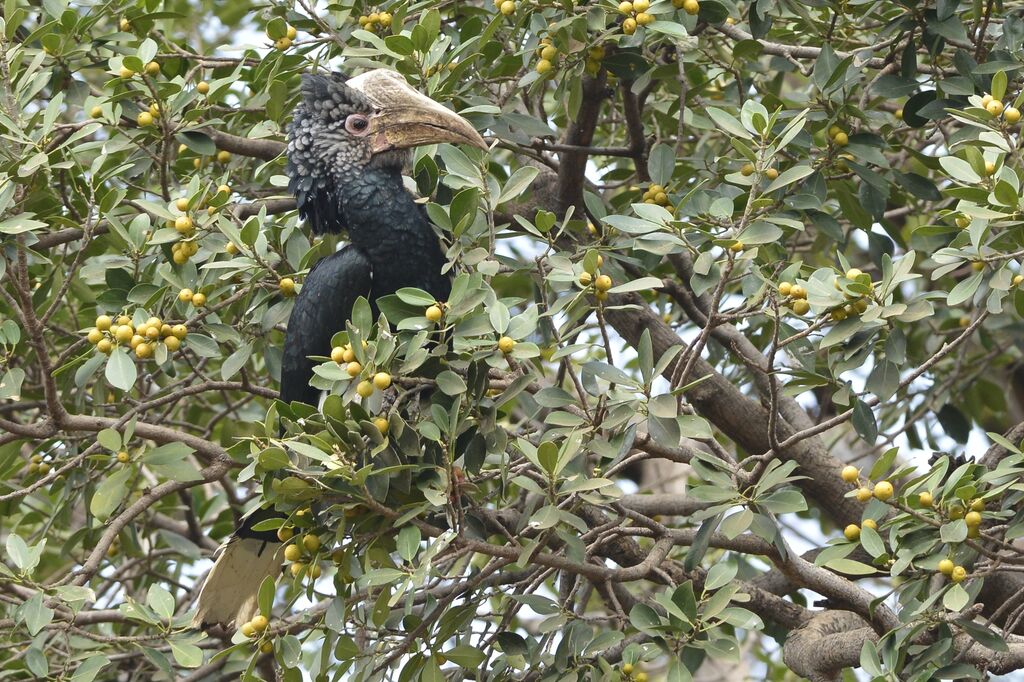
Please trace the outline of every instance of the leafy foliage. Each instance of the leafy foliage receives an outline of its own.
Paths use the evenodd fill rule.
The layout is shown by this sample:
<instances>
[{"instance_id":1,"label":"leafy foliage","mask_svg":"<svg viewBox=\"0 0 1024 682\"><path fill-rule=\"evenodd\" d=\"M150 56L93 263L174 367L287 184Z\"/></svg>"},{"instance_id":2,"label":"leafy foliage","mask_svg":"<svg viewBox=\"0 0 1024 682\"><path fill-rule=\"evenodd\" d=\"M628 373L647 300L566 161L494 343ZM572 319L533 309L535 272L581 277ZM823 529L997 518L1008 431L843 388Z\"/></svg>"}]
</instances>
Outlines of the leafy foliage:
<instances>
[{"instance_id":1,"label":"leafy foliage","mask_svg":"<svg viewBox=\"0 0 1024 682\"><path fill-rule=\"evenodd\" d=\"M756 666L756 677L830 679L849 666L880 679L974 678L1024 667L1019 631L1021 504L1020 352L1015 341L1024 314L1020 132L1023 20L991 3L869 4L702 1L428 3L128 3L95 5L7 0L0 23L0 494L0 626L13 644L0 653L0 671L10 679L166 679L238 674L244 679L613 679L682 681L724 666ZM379 301L379 318L362 299L312 381L330 394L320 409L275 401L285 324L306 271L338 244L308 237L287 194L282 140L303 72L333 64L349 73L385 66L468 118L493 144L489 153L445 145L417 149L409 173L448 251L454 288L447 302L410 288ZM257 525L288 540L286 571L259 591L260 617L233 632L191 630L188 612L207 560L244 508L271 504L284 516ZM824 611L807 608L806 590L825 597Z\"/></svg>"}]
</instances>

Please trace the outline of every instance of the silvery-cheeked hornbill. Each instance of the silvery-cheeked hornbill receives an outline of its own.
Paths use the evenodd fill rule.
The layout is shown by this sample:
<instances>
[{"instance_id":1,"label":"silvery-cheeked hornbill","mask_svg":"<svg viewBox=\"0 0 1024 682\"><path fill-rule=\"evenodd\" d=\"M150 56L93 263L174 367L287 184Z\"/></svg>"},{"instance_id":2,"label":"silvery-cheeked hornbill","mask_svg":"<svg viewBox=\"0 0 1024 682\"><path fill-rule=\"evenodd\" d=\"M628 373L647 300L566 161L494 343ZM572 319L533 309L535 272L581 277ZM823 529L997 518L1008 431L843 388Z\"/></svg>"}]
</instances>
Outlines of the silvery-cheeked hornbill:
<instances>
[{"instance_id":1,"label":"silvery-cheeked hornbill","mask_svg":"<svg viewBox=\"0 0 1024 682\"><path fill-rule=\"evenodd\" d=\"M288 131L287 171L300 215L308 222L314 234L348 232L349 245L316 263L306 278L290 315L282 362L280 399L318 405L320 392L309 385L315 363L309 357L330 355L332 336L346 325L357 297L364 296L372 302L403 287L418 287L440 300L448 299L450 279L441 272L447 259L424 210L405 189L401 173L412 147L443 142L463 143L486 149L484 141L468 121L411 88L399 74L380 68L347 80L338 74L303 75L302 96ZM276 576L282 565L281 546L274 531L254 531L254 524L276 515L273 510L260 510L248 515L223 547L198 596L196 625L242 623L255 614L258 588L267 576Z\"/></svg>"}]
</instances>

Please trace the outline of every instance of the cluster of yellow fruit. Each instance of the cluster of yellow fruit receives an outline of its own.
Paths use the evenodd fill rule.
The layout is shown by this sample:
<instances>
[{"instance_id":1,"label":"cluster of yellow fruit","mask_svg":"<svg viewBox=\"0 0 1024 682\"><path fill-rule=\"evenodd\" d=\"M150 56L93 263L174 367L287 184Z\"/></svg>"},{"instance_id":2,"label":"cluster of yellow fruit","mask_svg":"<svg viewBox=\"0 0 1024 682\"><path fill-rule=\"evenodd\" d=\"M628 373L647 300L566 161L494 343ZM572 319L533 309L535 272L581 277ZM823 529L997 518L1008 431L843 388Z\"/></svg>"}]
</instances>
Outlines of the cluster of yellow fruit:
<instances>
[{"instance_id":1,"label":"cluster of yellow fruit","mask_svg":"<svg viewBox=\"0 0 1024 682\"><path fill-rule=\"evenodd\" d=\"M861 526L854 524L848 524L844 530L844 536L851 541L856 541L860 538L861 532ZM873 519L864 519L862 523L863 527L867 527L877 531L877 522Z\"/></svg>"},{"instance_id":2,"label":"cluster of yellow fruit","mask_svg":"<svg viewBox=\"0 0 1024 682\"><path fill-rule=\"evenodd\" d=\"M109 354L117 344L127 344L139 359L144 359L152 357L158 341L162 341L169 352L177 351L187 335L187 328L182 324L172 325L165 323L158 317L152 317L135 328L130 317L123 315L115 319L107 315L101 315L96 320L94 328L89 331L86 338L102 353Z\"/></svg>"},{"instance_id":3,"label":"cluster of yellow fruit","mask_svg":"<svg viewBox=\"0 0 1024 682\"><path fill-rule=\"evenodd\" d=\"M505 16L512 16L517 8L517 3L513 0L494 0L495 5L498 7L500 13Z\"/></svg>"},{"instance_id":4,"label":"cluster of yellow fruit","mask_svg":"<svg viewBox=\"0 0 1024 682\"><path fill-rule=\"evenodd\" d=\"M688 14L692 16L699 14L700 8L698 0L673 0L672 4L677 9L683 9ZM728 23L735 23L734 20L730 21L731 17L727 19Z\"/></svg>"},{"instance_id":5,"label":"cluster of yellow fruit","mask_svg":"<svg viewBox=\"0 0 1024 682\"><path fill-rule=\"evenodd\" d=\"M558 49L551 44L550 38L546 37L540 40L540 46L535 50L539 58L536 64L535 69L538 74L544 75L550 72L556 64L559 54Z\"/></svg>"},{"instance_id":6,"label":"cluster of yellow fruit","mask_svg":"<svg viewBox=\"0 0 1024 682\"><path fill-rule=\"evenodd\" d=\"M285 51L291 47L297 35L297 30L289 24L286 29L286 35L275 40L274 45L275 48L281 51ZM268 33L268 37L273 37L269 35L269 30Z\"/></svg>"},{"instance_id":7,"label":"cluster of yellow fruit","mask_svg":"<svg viewBox=\"0 0 1024 682\"><path fill-rule=\"evenodd\" d=\"M307 554L315 555L321 547L321 541L319 537L313 534L307 534L299 540L286 546L284 552L284 559L290 563L289 569L292 576L297 577L304 573L314 580L321 576L321 567L317 562L308 560ZM279 530L279 538L281 534Z\"/></svg>"},{"instance_id":8,"label":"cluster of yellow fruit","mask_svg":"<svg viewBox=\"0 0 1024 682\"><path fill-rule=\"evenodd\" d=\"M214 157L216 161L222 164L226 164L229 163L232 157L231 153L225 150L220 150ZM207 161L203 156L197 156L193 161L194 168L198 170L205 166ZM184 144L180 144L178 148L178 155L180 156L188 152L189 148ZM220 187L227 187L227 185L223 185Z\"/></svg>"},{"instance_id":9,"label":"cluster of yellow fruit","mask_svg":"<svg viewBox=\"0 0 1024 682\"><path fill-rule=\"evenodd\" d=\"M623 32L627 35L632 35L636 30L638 26L645 26L655 22L655 16L647 12L650 6L650 0L623 0L618 6L618 11L627 17L623 20L622 27Z\"/></svg>"},{"instance_id":10,"label":"cluster of yellow fruit","mask_svg":"<svg viewBox=\"0 0 1024 682\"><path fill-rule=\"evenodd\" d=\"M393 18L391 14L387 12L374 12L368 15L361 15L358 20L359 25L363 28L369 31L375 31L378 27L386 29L391 26Z\"/></svg>"},{"instance_id":11,"label":"cluster of yellow fruit","mask_svg":"<svg viewBox=\"0 0 1024 682\"><path fill-rule=\"evenodd\" d=\"M27 473L30 475L35 475L46 476L51 470L51 465L45 461L43 456L39 454L35 454L31 456L27 469Z\"/></svg>"},{"instance_id":12,"label":"cluster of yellow fruit","mask_svg":"<svg viewBox=\"0 0 1024 682\"><path fill-rule=\"evenodd\" d=\"M457 67L459 63L457 59L454 59L446 64L436 64L427 68L425 72L426 77L432 76L443 70L452 71Z\"/></svg>"},{"instance_id":13,"label":"cluster of yellow fruit","mask_svg":"<svg viewBox=\"0 0 1024 682\"><path fill-rule=\"evenodd\" d=\"M868 304L867 300L863 297L852 294L846 294L847 298L850 302L844 305L836 307L830 311L831 319L838 322L857 315L862 314L867 310ZM858 281L868 286L870 290L874 291L874 284L867 275L857 268L850 268L845 274L846 279ZM841 288L838 277L833 284L837 290Z\"/></svg>"},{"instance_id":14,"label":"cluster of yellow fruit","mask_svg":"<svg viewBox=\"0 0 1024 682\"><path fill-rule=\"evenodd\" d=\"M248 638L262 638L269 626L269 622L268 618L262 615L256 615L249 621L241 625L239 629L242 634ZM260 643L259 649L261 653L269 653L273 651L273 645L271 641L266 640Z\"/></svg>"},{"instance_id":15,"label":"cluster of yellow fruit","mask_svg":"<svg viewBox=\"0 0 1024 682\"><path fill-rule=\"evenodd\" d=\"M173 262L178 265L182 265L188 262L190 258L198 252L199 246L196 241L189 241L183 240L172 244L171 249Z\"/></svg>"},{"instance_id":16,"label":"cluster of yellow fruit","mask_svg":"<svg viewBox=\"0 0 1024 682\"><path fill-rule=\"evenodd\" d=\"M621 667L623 675L627 678L634 680L634 682L648 682L648 676L646 672L640 671L635 671L635 666L631 663L626 662Z\"/></svg>"},{"instance_id":17,"label":"cluster of yellow fruit","mask_svg":"<svg viewBox=\"0 0 1024 682\"><path fill-rule=\"evenodd\" d=\"M849 138L847 134L843 129L836 125L832 125L828 130L828 134L832 141L836 146L843 147L849 143Z\"/></svg>"},{"instance_id":18,"label":"cluster of yellow fruit","mask_svg":"<svg viewBox=\"0 0 1024 682\"><path fill-rule=\"evenodd\" d=\"M137 117L137 124L141 127L147 127L153 125L157 119L159 119L161 115L161 110L158 102L151 102L147 111L140 112Z\"/></svg>"},{"instance_id":19,"label":"cluster of yellow fruit","mask_svg":"<svg viewBox=\"0 0 1024 682\"><path fill-rule=\"evenodd\" d=\"M741 167L740 174L746 177L753 175L756 171L756 167L751 163L747 163ZM774 180L778 178L779 172L775 167L769 167L763 171L766 178L770 180Z\"/></svg>"},{"instance_id":20,"label":"cluster of yellow fruit","mask_svg":"<svg viewBox=\"0 0 1024 682\"><path fill-rule=\"evenodd\" d=\"M1005 107L1001 101L994 98L989 94L986 93L982 99L981 106L990 114L995 117L1002 115L1005 122L1012 126L1019 122L1021 118L1021 111L1014 106Z\"/></svg>"},{"instance_id":21,"label":"cluster of yellow fruit","mask_svg":"<svg viewBox=\"0 0 1024 682\"><path fill-rule=\"evenodd\" d=\"M661 184L651 184L647 190L643 193L643 202L647 204L654 204L664 207L671 212L674 211L674 207L670 202L665 189Z\"/></svg>"},{"instance_id":22,"label":"cluster of yellow fruit","mask_svg":"<svg viewBox=\"0 0 1024 682\"><path fill-rule=\"evenodd\" d=\"M612 278L604 274L599 274L595 277L596 272L583 271L580 275L578 279L579 284L585 288L593 287L595 291L595 296L598 301L605 301L608 297L608 292L614 285ZM603 263L603 259L599 254L596 268L600 268Z\"/></svg>"},{"instance_id":23,"label":"cluster of yellow fruit","mask_svg":"<svg viewBox=\"0 0 1024 682\"><path fill-rule=\"evenodd\" d=\"M801 285L784 281L779 283L778 290L780 295L788 300L788 305L796 315L804 315L811 309L807 300L807 290Z\"/></svg>"},{"instance_id":24,"label":"cluster of yellow fruit","mask_svg":"<svg viewBox=\"0 0 1024 682\"><path fill-rule=\"evenodd\" d=\"M588 50L585 65L585 69L586 73L592 76L596 76L600 70L602 61L605 56L605 48L600 45L592 47Z\"/></svg>"},{"instance_id":25,"label":"cluster of yellow fruit","mask_svg":"<svg viewBox=\"0 0 1024 682\"><path fill-rule=\"evenodd\" d=\"M184 288L179 291L178 300L184 303L191 303L194 307L199 308L204 307L208 301L204 293L194 293L190 288Z\"/></svg>"},{"instance_id":26,"label":"cluster of yellow fruit","mask_svg":"<svg viewBox=\"0 0 1024 682\"><path fill-rule=\"evenodd\" d=\"M160 72L161 69L160 64L154 61L149 61L144 68L144 73L151 77L156 77ZM123 80L128 80L132 78L136 75L136 72L126 66L122 66L119 70L118 75Z\"/></svg>"}]
</instances>

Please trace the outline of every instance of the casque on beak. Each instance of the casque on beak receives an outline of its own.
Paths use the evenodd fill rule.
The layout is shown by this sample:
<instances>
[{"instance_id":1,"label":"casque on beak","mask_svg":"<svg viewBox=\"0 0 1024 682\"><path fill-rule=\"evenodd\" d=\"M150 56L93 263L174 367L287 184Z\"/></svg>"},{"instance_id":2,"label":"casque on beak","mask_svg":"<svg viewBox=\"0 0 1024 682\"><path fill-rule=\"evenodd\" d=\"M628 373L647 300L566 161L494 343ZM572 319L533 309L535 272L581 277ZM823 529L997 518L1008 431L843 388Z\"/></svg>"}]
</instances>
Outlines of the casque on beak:
<instances>
[{"instance_id":1,"label":"casque on beak","mask_svg":"<svg viewBox=\"0 0 1024 682\"><path fill-rule=\"evenodd\" d=\"M422 145L446 142L471 145L484 150L488 149L484 140L467 120L415 90L396 72L385 69L375 69L347 80L346 85L362 93L372 102L377 110L370 118L370 138L374 154L399 149L406 149Z\"/></svg>"}]
</instances>

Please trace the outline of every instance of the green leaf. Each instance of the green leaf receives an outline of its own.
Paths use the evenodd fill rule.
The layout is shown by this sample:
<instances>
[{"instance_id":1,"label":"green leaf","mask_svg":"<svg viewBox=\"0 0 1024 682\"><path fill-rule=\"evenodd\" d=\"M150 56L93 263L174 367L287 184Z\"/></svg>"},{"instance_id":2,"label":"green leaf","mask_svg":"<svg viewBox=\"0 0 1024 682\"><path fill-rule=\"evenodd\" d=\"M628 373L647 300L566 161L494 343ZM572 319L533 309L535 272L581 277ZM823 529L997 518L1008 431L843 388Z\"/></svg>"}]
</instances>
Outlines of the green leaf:
<instances>
[{"instance_id":1,"label":"green leaf","mask_svg":"<svg viewBox=\"0 0 1024 682\"><path fill-rule=\"evenodd\" d=\"M154 584L150 586L147 594L146 603L150 608L164 619L169 621L173 617L175 604L173 596L163 587Z\"/></svg>"},{"instance_id":2,"label":"green leaf","mask_svg":"<svg viewBox=\"0 0 1024 682\"><path fill-rule=\"evenodd\" d=\"M120 505L128 491L127 484L133 470L129 467L119 467L112 473L103 478L90 500L90 512L101 521L105 521Z\"/></svg>"},{"instance_id":3,"label":"green leaf","mask_svg":"<svg viewBox=\"0 0 1024 682\"><path fill-rule=\"evenodd\" d=\"M671 181L673 174L675 159L675 152L672 146L662 143L657 143L652 148L648 160L648 172L653 183L662 185L666 185Z\"/></svg>"},{"instance_id":4,"label":"green leaf","mask_svg":"<svg viewBox=\"0 0 1024 682\"><path fill-rule=\"evenodd\" d=\"M958 584L953 584L946 592L943 596L943 606L950 611L957 612L969 604L971 600L970 596L964 588Z\"/></svg>"},{"instance_id":5,"label":"green leaf","mask_svg":"<svg viewBox=\"0 0 1024 682\"><path fill-rule=\"evenodd\" d=\"M100 445L110 451L115 452L119 451L122 446L122 441L120 433L113 429L108 428L100 431L97 435L97 439Z\"/></svg>"},{"instance_id":6,"label":"green leaf","mask_svg":"<svg viewBox=\"0 0 1024 682\"><path fill-rule=\"evenodd\" d=\"M113 386L125 391L131 390L137 378L136 366L124 348L116 347L108 358L105 371L106 380Z\"/></svg>"},{"instance_id":7,"label":"green leaf","mask_svg":"<svg viewBox=\"0 0 1024 682\"><path fill-rule=\"evenodd\" d=\"M467 386L464 380L457 374L449 370L440 373L436 378L437 384L441 391L447 395L453 396L462 394L467 390Z\"/></svg>"},{"instance_id":8,"label":"green leaf","mask_svg":"<svg viewBox=\"0 0 1024 682\"><path fill-rule=\"evenodd\" d=\"M402 528L397 537L396 546L400 556L407 562L411 562L416 555L420 547L421 539L421 534L419 529L415 526L410 525Z\"/></svg>"},{"instance_id":9,"label":"green leaf","mask_svg":"<svg viewBox=\"0 0 1024 682\"><path fill-rule=\"evenodd\" d=\"M35 636L54 619L54 611L43 604L43 594L37 592L21 606L20 610L21 614L25 621L26 627L30 635Z\"/></svg>"},{"instance_id":10,"label":"green leaf","mask_svg":"<svg viewBox=\"0 0 1024 682\"><path fill-rule=\"evenodd\" d=\"M444 656L450 661L464 668L471 669L475 669L486 660L485 654L476 647L467 645L459 645L451 649L444 652Z\"/></svg>"}]
</instances>

